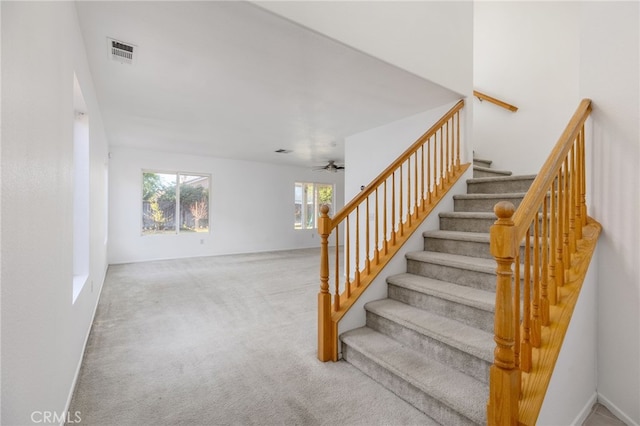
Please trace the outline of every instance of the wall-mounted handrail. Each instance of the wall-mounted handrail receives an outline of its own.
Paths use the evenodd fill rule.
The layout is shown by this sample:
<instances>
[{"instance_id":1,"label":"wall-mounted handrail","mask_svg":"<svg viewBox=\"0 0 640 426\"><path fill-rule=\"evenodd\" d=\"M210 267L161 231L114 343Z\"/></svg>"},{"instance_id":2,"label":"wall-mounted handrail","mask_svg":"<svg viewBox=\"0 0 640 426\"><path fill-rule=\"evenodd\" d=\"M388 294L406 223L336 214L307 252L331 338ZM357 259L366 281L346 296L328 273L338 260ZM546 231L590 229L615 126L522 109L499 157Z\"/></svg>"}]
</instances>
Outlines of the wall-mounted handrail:
<instances>
[{"instance_id":1,"label":"wall-mounted handrail","mask_svg":"<svg viewBox=\"0 0 640 426\"><path fill-rule=\"evenodd\" d=\"M489 425L523 424L532 425L536 422L567 327L601 228L599 224L587 216L585 197L586 187L585 146L585 122L591 113L591 100L585 99L580 104L517 210L508 202L499 202L494 209L498 219L490 230L491 252L497 262L494 363L490 370L490 390L487 408L487 420ZM522 259L518 249L523 241L526 249ZM513 268L514 264L523 266L524 280L520 278L520 267ZM543 328L547 337L543 340ZM521 287L525 293L520 297Z\"/></svg>"},{"instance_id":2,"label":"wall-mounted handrail","mask_svg":"<svg viewBox=\"0 0 640 426\"><path fill-rule=\"evenodd\" d=\"M485 100L489 102L511 111L514 112L518 111L518 107L515 106L488 95L480 91L474 90L473 93L480 101Z\"/></svg>"},{"instance_id":3,"label":"wall-mounted handrail","mask_svg":"<svg viewBox=\"0 0 640 426\"><path fill-rule=\"evenodd\" d=\"M463 99L454 106L424 134L332 218L328 216L328 206L322 206L318 226L321 242L320 277L320 291L318 295L318 357L321 361L338 360L337 328L340 320L404 243L470 165L461 163L461 133L460 112L464 105ZM330 244L335 251L335 256L329 256ZM344 253L339 253L338 247L344 247Z\"/></svg>"}]
</instances>

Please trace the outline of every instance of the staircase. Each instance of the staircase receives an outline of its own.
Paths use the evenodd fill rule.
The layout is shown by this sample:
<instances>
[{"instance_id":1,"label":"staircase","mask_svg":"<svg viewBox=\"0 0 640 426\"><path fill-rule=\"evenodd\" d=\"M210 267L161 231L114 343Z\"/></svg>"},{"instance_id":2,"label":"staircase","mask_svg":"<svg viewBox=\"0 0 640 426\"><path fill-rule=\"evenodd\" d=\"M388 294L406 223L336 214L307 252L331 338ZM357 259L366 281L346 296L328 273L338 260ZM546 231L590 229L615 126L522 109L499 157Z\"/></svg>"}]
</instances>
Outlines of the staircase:
<instances>
[{"instance_id":1,"label":"staircase","mask_svg":"<svg viewBox=\"0 0 640 426\"><path fill-rule=\"evenodd\" d=\"M494 342L493 336L496 273L496 264L489 251L489 229L495 220L493 207L498 201L507 200L517 206L536 176L511 176L511 172L491 169L491 161L474 159L474 178L467 181L467 194L454 196L454 211L440 214L440 230L424 232L424 251L407 253L407 272L387 278L389 298L366 303L366 326L340 335L343 359L352 364L439 423L447 425L486 424L489 369L493 361Z\"/></svg>"}]
</instances>

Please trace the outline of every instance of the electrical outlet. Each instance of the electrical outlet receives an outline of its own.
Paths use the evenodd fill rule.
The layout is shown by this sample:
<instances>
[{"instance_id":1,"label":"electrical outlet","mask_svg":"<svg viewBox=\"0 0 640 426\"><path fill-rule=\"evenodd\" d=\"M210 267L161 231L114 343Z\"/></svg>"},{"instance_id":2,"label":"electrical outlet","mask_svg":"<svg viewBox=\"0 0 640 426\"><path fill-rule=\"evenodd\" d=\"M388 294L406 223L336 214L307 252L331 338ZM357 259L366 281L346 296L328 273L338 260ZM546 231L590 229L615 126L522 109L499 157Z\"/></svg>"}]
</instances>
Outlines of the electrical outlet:
<instances>
[{"instance_id":1,"label":"electrical outlet","mask_svg":"<svg viewBox=\"0 0 640 426\"><path fill-rule=\"evenodd\" d=\"M200 243L201 245L204 244L204 239L200 239Z\"/></svg>"}]
</instances>

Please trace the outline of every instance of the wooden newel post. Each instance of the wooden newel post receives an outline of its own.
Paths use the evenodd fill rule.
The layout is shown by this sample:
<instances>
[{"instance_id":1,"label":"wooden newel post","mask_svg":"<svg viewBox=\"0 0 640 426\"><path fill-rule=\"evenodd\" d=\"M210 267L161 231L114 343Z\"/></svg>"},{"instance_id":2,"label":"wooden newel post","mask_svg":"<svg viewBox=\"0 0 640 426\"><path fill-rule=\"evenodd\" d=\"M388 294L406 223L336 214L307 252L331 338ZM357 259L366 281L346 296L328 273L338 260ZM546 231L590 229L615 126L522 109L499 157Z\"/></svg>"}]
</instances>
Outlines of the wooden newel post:
<instances>
[{"instance_id":1,"label":"wooden newel post","mask_svg":"<svg viewBox=\"0 0 640 426\"><path fill-rule=\"evenodd\" d=\"M490 387L487 411L487 425L518 425L518 402L520 390L520 373L515 364L514 346L515 324L512 290L513 265L517 246L515 228L512 219L515 209L512 203L503 201L496 204L494 211L498 219L490 229L490 244L491 252L497 263L495 322L494 330L496 346L494 353L494 363L490 369Z\"/></svg>"},{"instance_id":2,"label":"wooden newel post","mask_svg":"<svg viewBox=\"0 0 640 426\"><path fill-rule=\"evenodd\" d=\"M332 332L333 328L331 322L331 296L329 292L329 276L328 241L331 225L331 220L328 215L329 205L322 205L320 208L320 216L318 226L318 230L321 240L320 269L320 290L318 296L318 360L325 362L334 358L335 347L336 343Z\"/></svg>"}]
</instances>

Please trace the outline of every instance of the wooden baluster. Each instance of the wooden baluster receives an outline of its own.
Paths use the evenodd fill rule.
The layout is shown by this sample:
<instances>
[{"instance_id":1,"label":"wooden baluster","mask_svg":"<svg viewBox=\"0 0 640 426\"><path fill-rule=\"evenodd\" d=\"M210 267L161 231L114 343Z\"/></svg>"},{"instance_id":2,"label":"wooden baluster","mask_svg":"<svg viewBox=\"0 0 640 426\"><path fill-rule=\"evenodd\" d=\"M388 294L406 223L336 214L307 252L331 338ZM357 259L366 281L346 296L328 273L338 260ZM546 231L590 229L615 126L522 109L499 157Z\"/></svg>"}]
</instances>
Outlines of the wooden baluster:
<instances>
[{"instance_id":1,"label":"wooden baluster","mask_svg":"<svg viewBox=\"0 0 640 426\"><path fill-rule=\"evenodd\" d=\"M350 254L351 250L350 239L350 222L349 215L346 216L345 249L345 285L346 295L348 299L351 295L351 278L350 265L351 261Z\"/></svg>"},{"instance_id":2,"label":"wooden baluster","mask_svg":"<svg viewBox=\"0 0 640 426\"><path fill-rule=\"evenodd\" d=\"M370 272L370 223L369 204L369 200L370 196L367 196L366 201L366 207L365 211L366 215L365 226L365 234L366 232L365 241L365 269L367 276Z\"/></svg>"},{"instance_id":3,"label":"wooden baluster","mask_svg":"<svg viewBox=\"0 0 640 426\"><path fill-rule=\"evenodd\" d=\"M392 186L391 190L392 198L392 202L391 233L391 245L394 246L396 245L396 216L395 211L396 213L395 188L395 170L392 174Z\"/></svg>"},{"instance_id":4,"label":"wooden baluster","mask_svg":"<svg viewBox=\"0 0 640 426\"><path fill-rule=\"evenodd\" d=\"M447 122L448 143L449 151L448 155L447 164L448 182L451 182L454 170L454 143L453 145L454 130L453 125L454 127L453 116Z\"/></svg>"},{"instance_id":5,"label":"wooden baluster","mask_svg":"<svg viewBox=\"0 0 640 426\"><path fill-rule=\"evenodd\" d=\"M586 192L586 181L585 144L585 130L583 125L580 132L581 136L580 142L581 148L581 166L580 166L582 178L581 181L581 211L582 225L586 227L587 221L587 215L586 200L585 196Z\"/></svg>"},{"instance_id":6,"label":"wooden baluster","mask_svg":"<svg viewBox=\"0 0 640 426\"><path fill-rule=\"evenodd\" d=\"M448 121L443 125L446 129L445 147L445 151L444 164L445 165L444 172L443 176L445 177L445 182L448 183L449 181L449 143L450 145L449 136L449 121Z\"/></svg>"},{"instance_id":7,"label":"wooden baluster","mask_svg":"<svg viewBox=\"0 0 640 426\"><path fill-rule=\"evenodd\" d=\"M581 216L582 216L581 207L581 193L583 173L582 172L582 164L581 160L582 156L581 149L581 145L580 141L584 135L580 132L577 136L574 146L576 150L576 154L574 158L574 172L576 176L575 195L574 199L575 205L575 240L582 240L582 228L583 224Z\"/></svg>"},{"instance_id":8,"label":"wooden baluster","mask_svg":"<svg viewBox=\"0 0 640 426\"><path fill-rule=\"evenodd\" d=\"M426 186L427 181L425 179L425 143L421 147L421 180L420 178L421 186L421 205L423 214L426 210L427 199Z\"/></svg>"},{"instance_id":9,"label":"wooden baluster","mask_svg":"<svg viewBox=\"0 0 640 426\"><path fill-rule=\"evenodd\" d=\"M461 166L460 149L460 117L459 112L456 112L455 114L457 126L456 139L456 143L457 147L456 152L456 167L459 172Z\"/></svg>"},{"instance_id":10,"label":"wooden baluster","mask_svg":"<svg viewBox=\"0 0 640 426\"><path fill-rule=\"evenodd\" d=\"M411 167L411 160L409 157L407 160L407 200L406 215L407 219L406 222L410 228L412 223L411 204Z\"/></svg>"},{"instance_id":11,"label":"wooden baluster","mask_svg":"<svg viewBox=\"0 0 640 426\"><path fill-rule=\"evenodd\" d=\"M532 321L531 325L532 329L531 338L531 343L533 347L538 348L541 346L541 322L539 309L540 301L540 246L539 242L540 238L539 231L539 214L537 211L534 220L534 251L533 256L534 260L533 269L533 285L532 314Z\"/></svg>"},{"instance_id":12,"label":"wooden baluster","mask_svg":"<svg viewBox=\"0 0 640 426\"><path fill-rule=\"evenodd\" d=\"M384 184L383 208L383 229L384 239L383 237L384 251L385 255L389 254L388 253L388 242L391 237L392 236L388 236L387 229L388 220L387 215L388 208L387 207L387 183L388 179L385 179Z\"/></svg>"},{"instance_id":13,"label":"wooden baluster","mask_svg":"<svg viewBox=\"0 0 640 426\"><path fill-rule=\"evenodd\" d=\"M521 347L521 338L520 333L521 329L520 324L521 300L521 269L520 261L521 261L519 244L516 250L516 256L514 262L514 296L513 300L514 308L514 316L516 323L514 334L514 359L515 367L520 370L521 368L521 359L520 355ZM521 389L520 384L517 389ZM519 383L521 378L519 374Z\"/></svg>"},{"instance_id":14,"label":"wooden baluster","mask_svg":"<svg viewBox=\"0 0 640 426\"><path fill-rule=\"evenodd\" d=\"M338 311L340 308L340 278L339 274L340 266L339 268L340 263L339 252L339 228L337 225L335 228L335 284L334 307L334 311Z\"/></svg>"},{"instance_id":15,"label":"wooden baluster","mask_svg":"<svg viewBox=\"0 0 640 426\"><path fill-rule=\"evenodd\" d=\"M564 185L563 196L564 194L563 207L563 265L564 269L563 278L563 284L568 281L568 271L570 267L569 233L569 217L571 208L570 197L569 181L568 156L564 161L564 169L565 177L563 181Z\"/></svg>"},{"instance_id":16,"label":"wooden baluster","mask_svg":"<svg viewBox=\"0 0 640 426\"><path fill-rule=\"evenodd\" d=\"M531 371L532 350L531 337L531 308L531 258L530 248L531 244L530 235L531 234L530 229L527 229L524 245L525 251L523 268L524 268L523 310L523 339L521 345L521 370L527 373Z\"/></svg>"},{"instance_id":17,"label":"wooden baluster","mask_svg":"<svg viewBox=\"0 0 640 426\"><path fill-rule=\"evenodd\" d=\"M329 292L329 285L328 238L331 231L331 220L328 215L329 205L322 205L320 208L321 215L319 219L318 230L321 241L320 266L320 290L318 296L318 359L324 362L334 358L333 352L337 346L332 332L331 315L331 296Z\"/></svg>"},{"instance_id":18,"label":"wooden baluster","mask_svg":"<svg viewBox=\"0 0 640 426\"><path fill-rule=\"evenodd\" d=\"M354 274L355 272L354 280L356 288L360 286L360 269L361 271L360 264L360 206L358 205L355 210L356 223L355 238L355 267Z\"/></svg>"},{"instance_id":19,"label":"wooden baluster","mask_svg":"<svg viewBox=\"0 0 640 426\"><path fill-rule=\"evenodd\" d=\"M518 321L514 316L513 300L511 287L513 274L512 269L516 251L514 234L515 230L512 218L515 209L512 203L500 202L493 208L498 219L491 228L491 252L497 262L496 297L494 339L496 343L494 354L494 362L490 369L490 389L487 410L487 423L493 425L516 425L518 420L519 378L519 370L515 368L514 344L515 328Z\"/></svg>"},{"instance_id":20,"label":"wooden baluster","mask_svg":"<svg viewBox=\"0 0 640 426\"><path fill-rule=\"evenodd\" d=\"M440 189L444 189L445 180L444 159L444 129L440 127L440 155L439 162L440 166L439 170L440 182Z\"/></svg>"},{"instance_id":21,"label":"wooden baluster","mask_svg":"<svg viewBox=\"0 0 640 426\"><path fill-rule=\"evenodd\" d=\"M576 180L577 176L575 167L576 159L575 144L574 144L567 159L569 163L570 172L569 175L570 179L569 184L569 253L575 253L576 249L576 208L575 210L576 202Z\"/></svg>"},{"instance_id":22,"label":"wooden baluster","mask_svg":"<svg viewBox=\"0 0 640 426\"><path fill-rule=\"evenodd\" d=\"M403 164L399 168L399 194L398 219L399 223L398 224L400 236L404 236L404 221L403 223L404 215L404 205L403 194L404 190L403 179Z\"/></svg>"},{"instance_id":23,"label":"wooden baluster","mask_svg":"<svg viewBox=\"0 0 640 426\"><path fill-rule=\"evenodd\" d=\"M432 202L432 175L431 170L432 172L431 147L433 145L431 142L431 138L428 139L427 146L427 184L428 202L430 206Z\"/></svg>"},{"instance_id":24,"label":"wooden baluster","mask_svg":"<svg viewBox=\"0 0 640 426\"><path fill-rule=\"evenodd\" d=\"M564 226L564 189L565 185L564 184L565 179L562 167L558 174L558 186L557 190L558 204L557 218L555 219L558 225L557 234L556 261L556 266L555 270L556 276L556 285L558 289L564 285L564 255L563 250L564 242L563 244Z\"/></svg>"},{"instance_id":25,"label":"wooden baluster","mask_svg":"<svg viewBox=\"0 0 640 426\"><path fill-rule=\"evenodd\" d=\"M379 239L379 221L380 217L379 210L379 186L377 186L375 192L375 249L375 262L377 266L379 263L380 244Z\"/></svg>"},{"instance_id":26,"label":"wooden baluster","mask_svg":"<svg viewBox=\"0 0 640 426\"><path fill-rule=\"evenodd\" d=\"M550 220L550 250L549 271L550 275L548 296L550 305L557 305L557 291L556 264L556 255L558 236L557 227L559 214L557 208L556 187L558 180L557 176L553 183L552 181L550 192L551 205Z\"/></svg>"},{"instance_id":27,"label":"wooden baluster","mask_svg":"<svg viewBox=\"0 0 640 426\"><path fill-rule=\"evenodd\" d=\"M545 196L543 203L542 224L542 256L541 289L540 312L541 324L547 327L550 323L549 314L548 284L549 272L549 249L548 245L549 241L548 206L548 196Z\"/></svg>"},{"instance_id":28,"label":"wooden baluster","mask_svg":"<svg viewBox=\"0 0 640 426\"><path fill-rule=\"evenodd\" d=\"M418 196L419 192L419 188L418 171L418 151L415 152L414 159L414 209L415 219L418 219L419 215L420 200Z\"/></svg>"},{"instance_id":29,"label":"wooden baluster","mask_svg":"<svg viewBox=\"0 0 640 426\"><path fill-rule=\"evenodd\" d=\"M437 167L438 163L437 151L438 131L434 132L433 155L433 196L436 197L438 196L438 186L439 172Z\"/></svg>"}]
</instances>

